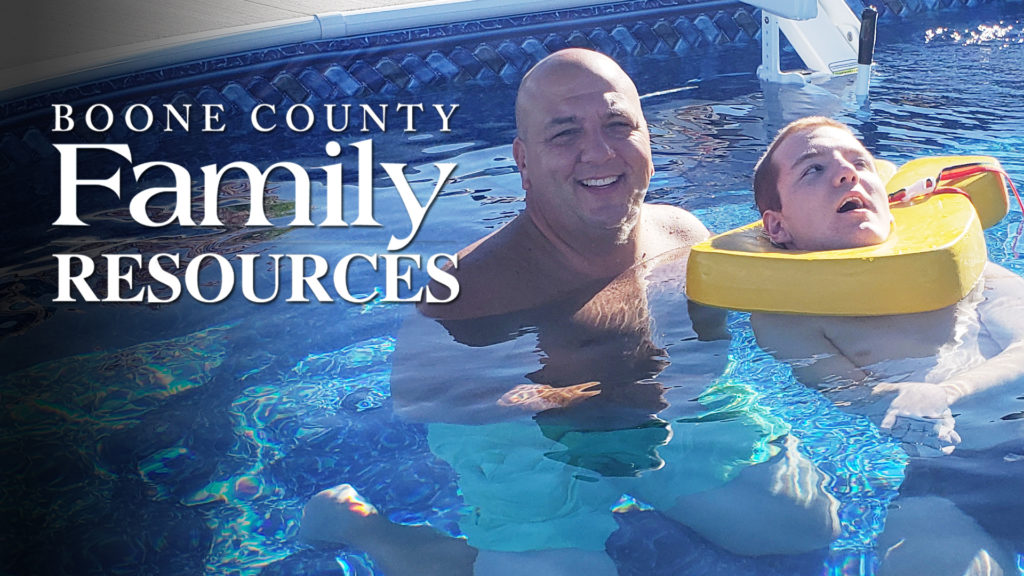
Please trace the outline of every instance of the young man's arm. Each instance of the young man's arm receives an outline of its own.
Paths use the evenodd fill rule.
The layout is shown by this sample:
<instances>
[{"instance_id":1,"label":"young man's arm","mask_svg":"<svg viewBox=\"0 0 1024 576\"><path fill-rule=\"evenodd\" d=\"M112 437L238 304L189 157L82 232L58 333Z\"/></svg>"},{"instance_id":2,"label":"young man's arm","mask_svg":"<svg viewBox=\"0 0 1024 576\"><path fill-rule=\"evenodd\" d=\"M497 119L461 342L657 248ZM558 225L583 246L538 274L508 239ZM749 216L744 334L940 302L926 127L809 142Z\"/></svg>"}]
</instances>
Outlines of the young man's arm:
<instances>
[{"instance_id":1,"label":"young man's arm","mask_svg":"<svg viewBox=\"0 0 1024 576\"><path fill-rule=\"evenodd\" d=\"M982 364L955 375L940 384L947 394L950 404L975 394L1013 382L1024 382L1024 278L997 265L989 263L985 270L984 300L979 304L978 313L983 327L1002 350Z\"/></svg>"},{"instance_id":2,"label":"young man's arm","mask_svg":"<svg viewBox=\"0 0 1024 576\"><path fill-rule=\"evenodd\" d=\"M828 317L767 314L752 314L751 321L759 345L778 359L790 364L797 379L806 385L822 389L832 402L845 410L870 416L882 428L908 443L920 446L929 446L948 455L960 441L949 405L950 401L944 389L932 384L920 382L901 382L897 383L869 382L869 375L839 349L827 336ZM879 402L884 402L885 409L879 408Z\"/></svg>"},{"instance_id":3,"label":"young man's arm","mask_svg":"<svg viewBox=\"0 0 1024 576\"><path fill-rule=\"evenodd\" d=\"M777 359L790 364L797 379L804 384L816 388L862 382L869 376L838 349L828 337L821 317L811 316L753 313L750 320L758 345Z\"/></svg>"},{"instance_id":4,"label":"young man's arm","mask_svg":"<svg viewBox=\"0 0 1024 576\"><path fill-rule=\"evenodd\" d=\"M896 393L881 422L882 428L893 428L893 434L918 445L929 445L928 432L920 429L922 420L926 429L929 423L940 444L934 447L947 454L961 441L960 434L952 429L955 424L950 407L955 405L962 413L957 419L961 425L963 417L975 421L991 418L975 412L986 413L989 403L983 393L990 390L994 391L1013 383L1024 385L1024 279L990 262L985 269L983 301L978 304L977 312L983 333L990 337L1000 349L998 353L979 365L958 373L938 384L916 382L884 383L874 386L873 394ZM902 416L910 418L909 424L896 431L897 419ZM968 399L973 400L969 406L964 406ZM968 443L977 442L973 437Z\"/></svg>"}]
</instances>

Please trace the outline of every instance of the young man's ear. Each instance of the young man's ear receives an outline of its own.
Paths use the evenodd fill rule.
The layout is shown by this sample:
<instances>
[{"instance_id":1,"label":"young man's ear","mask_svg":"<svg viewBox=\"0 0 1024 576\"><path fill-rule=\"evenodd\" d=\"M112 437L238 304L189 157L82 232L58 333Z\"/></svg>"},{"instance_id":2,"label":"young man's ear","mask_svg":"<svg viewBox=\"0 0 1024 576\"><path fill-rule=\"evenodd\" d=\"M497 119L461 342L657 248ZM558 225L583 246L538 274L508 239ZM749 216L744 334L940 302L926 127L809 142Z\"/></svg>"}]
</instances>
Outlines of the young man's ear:
<instances>
[{"instance_id":1,"label":"young man's ear","mask_svg":"<svg viewBox=\"0 0 1024 576\"><path fill-rule=\"evenodd\" d=\"M776 245L784 246L793 240L785 225L784 219L780 211L770 210L765 210L762 216L762 222L764 230L769 239Z\"/></svg>"},{"instance_id":2,"label":"young man's ear","mask_svg":"<svg viewBox=\"0 0 1024 576\"><path fill-rule=\"evenodd\" d=\"M527 168L525 143L517 136L513 142L513 156L521 178L521 185L524 191L529 191L530 187L530 183Z\"/></svg>"}]
</instances>

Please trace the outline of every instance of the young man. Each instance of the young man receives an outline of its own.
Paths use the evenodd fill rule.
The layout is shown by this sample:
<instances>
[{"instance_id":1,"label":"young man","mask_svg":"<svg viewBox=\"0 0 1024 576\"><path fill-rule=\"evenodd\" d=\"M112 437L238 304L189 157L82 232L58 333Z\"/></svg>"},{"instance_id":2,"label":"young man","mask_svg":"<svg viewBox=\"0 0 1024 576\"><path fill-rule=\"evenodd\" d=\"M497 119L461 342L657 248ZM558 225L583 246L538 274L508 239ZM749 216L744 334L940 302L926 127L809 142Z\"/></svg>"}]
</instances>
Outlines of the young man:
<instances>
[{"instance_id":1,"label":"young man","mask_svg":"<svg viewBox=\"0 0 1024 576\"><path fill-rule=\"evenodd\" d=\"M1024 279L989 262L977 287L958 304L935 312L875 317L851 317L755 314L750 319L760 346L790 364L799 380L820 389L839 404L869 416L902 441L910 453L950 454L958 445L957 458L970 459L999 452L1008 463L1024 451L1024 420L1004 418L1024 386ZM755 169L754 192L766 234L776 245L795 250L825 250L874 245L885 241L894 227L888 199L873 158L847 126L828 118L810 117L793 122L781 131ZM923 542L936 566L959 548L978 559L980 547L963 539L947 546ZM1012 546L1024 550L1019 520L996 528ZM974 486L960 486L960 493L970 492L974 505L993 498L985 493L987 482L975 479ZM958 510L935 504L933 512L960 519ZM893 554L893 562L914 548L913 539L901 542L904 550ZM1024 470L1007 468L1005 473L1024 477ZM909 509L918 506L918 501L899 500ZM909 482L921 466L911 466ZM988 555L993 554L994 545L984 545ZM964 570L951 559L952 570Z\"/></svg>"}]
</instances>

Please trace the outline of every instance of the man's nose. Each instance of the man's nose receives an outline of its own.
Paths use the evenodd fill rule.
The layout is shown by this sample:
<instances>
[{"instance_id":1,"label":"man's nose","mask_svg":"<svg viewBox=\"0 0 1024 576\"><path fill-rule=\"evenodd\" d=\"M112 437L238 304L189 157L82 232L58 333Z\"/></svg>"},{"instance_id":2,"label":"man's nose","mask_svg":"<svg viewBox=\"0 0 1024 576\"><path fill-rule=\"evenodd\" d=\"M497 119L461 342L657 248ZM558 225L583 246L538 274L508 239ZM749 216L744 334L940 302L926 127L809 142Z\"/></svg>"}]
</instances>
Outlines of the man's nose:
<instances>
[{"instance_id":1,"label":"man's nose","mask_svg":"<svg viewBox=\"0 0 1024 576\"><path fill-rule=\"evenodd\" d=\"M857 183L859 179L856 168L853 164L843 158L839 158L835 168L834 177L835 185L847 185Z\"/></svg>"},{"instance_id":2,"label":"man's nose","mask_svg":"<svg viewBox=\"0 0 1024 576\"><path fill-rule=\"evenodd\" d=\"M581 142L581 146L580 157L581 161L591 163L602 162L614 156L615 152L607 136L600 130L591 130L586 132Z\"/></svg>"}]
</instances>

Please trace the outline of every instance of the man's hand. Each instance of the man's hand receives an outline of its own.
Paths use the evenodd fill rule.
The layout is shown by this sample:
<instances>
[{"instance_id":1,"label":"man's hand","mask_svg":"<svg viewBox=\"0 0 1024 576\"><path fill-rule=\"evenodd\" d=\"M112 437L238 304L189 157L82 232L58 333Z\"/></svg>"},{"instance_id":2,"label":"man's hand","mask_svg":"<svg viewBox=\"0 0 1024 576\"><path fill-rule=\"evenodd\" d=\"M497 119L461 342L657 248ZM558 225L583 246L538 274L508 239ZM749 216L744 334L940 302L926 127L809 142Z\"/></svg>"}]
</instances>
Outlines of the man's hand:
<instances>
[{"instance_id":1,"label":"man's hand","mask_svg":"<svg viewBox=\"0 0 1024 576\"><path fill-rule=\"evenodd\" d=\"M515 406L526 410L538 412L549 409L569 406L588 397L599 394L600 390L593 389L601 384L597 382L588 382L566 387L555 388L548 385L536 384L521 384L506 393L497 401L500 406Z\"/></svg>"},{"instance_id":2,"label":"man's hand","mask_svg":"<svg viewBox=\"0 0 1024 576\"><path fill-rule=\"evenodd\" d=\"M892 435L902 441L909 454L913 456L935 456L952 453L961 438L955 430L955 422L950 407L950 396L941 385L919 382L903 382L901 383L879 383L872 388L872 395L896 393L883 417L879 427L889 430Z\"/></svg>"}]
</instances>

